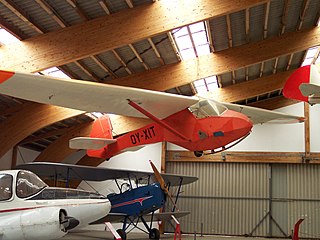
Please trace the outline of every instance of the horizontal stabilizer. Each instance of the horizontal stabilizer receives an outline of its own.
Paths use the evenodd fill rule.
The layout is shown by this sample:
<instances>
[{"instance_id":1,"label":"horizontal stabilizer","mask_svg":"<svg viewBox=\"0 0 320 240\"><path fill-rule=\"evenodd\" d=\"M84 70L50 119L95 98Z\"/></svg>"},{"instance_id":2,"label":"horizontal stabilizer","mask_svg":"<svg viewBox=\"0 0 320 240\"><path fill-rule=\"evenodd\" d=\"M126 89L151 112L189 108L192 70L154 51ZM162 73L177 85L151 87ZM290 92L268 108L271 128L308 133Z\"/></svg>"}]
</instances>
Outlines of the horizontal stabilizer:
<instances>
[{"instance_id":1,"label":"horizontal stabilizer","mask_svg":"<svg viewBox=\"0 0 320 240\"><path fill-rule=\"evenodd\" d=\"M315 95L319 96L320 94L320 87L319 85L310 83L311 84L306 83L302 83L299 87L300 90L303 96L308 96Z\"/></svg>"},{"instance_id":2,"label":"horizontal stabilizer","mask_svg":"<svg viewBox=\"0 0 320 240\"><path fill-rule=\"evenodd\" d=\"M69 140L69 147L72 149L86 149L97 150L102 148L109 144L115 143L118 140L114 139L99 138L81 137L77 137Z\"/></svg>"}]
</instances>

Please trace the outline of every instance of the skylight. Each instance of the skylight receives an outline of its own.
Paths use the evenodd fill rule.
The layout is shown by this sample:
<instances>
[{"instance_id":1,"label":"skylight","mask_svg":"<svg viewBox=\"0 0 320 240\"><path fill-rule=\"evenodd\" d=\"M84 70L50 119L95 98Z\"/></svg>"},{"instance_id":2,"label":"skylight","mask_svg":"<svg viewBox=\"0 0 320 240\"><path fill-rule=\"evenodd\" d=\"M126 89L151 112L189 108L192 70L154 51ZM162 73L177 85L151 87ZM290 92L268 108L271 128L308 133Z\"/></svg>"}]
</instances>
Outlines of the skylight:
<instances>
[{"instance_id":1,"label":"skylight","mask_svg":"<svg viewBox=\"0 0 320 240\"><path fill-rule=\"evenodd\" d=\"M199 56L210 54L210 44L208 35L206 27L204 22L199 22L197 23L173 30L172 33L178 48L180 56L181 56L182 60L186 60L198 57ZM195 88L198 93L210 91L213 89L218 88L217 80L216 76L201 79L193 82Z\"/></svg>"},{"instance_id":2,"label":"skylight","mask_svg":"<svg viewBox=\"0 0 320 240\"><path fill-rule=\"evenodd\" d=\"M70 79L71 78L59 69L57 67L53 67L48 69L47 69L40 72L40 74L42 74L54 77L62 78L66 79Z\"/></svg>"},{"instance_id":3,"label":"skylight","mask_svg":"<svg viewBox=\"0 0 320 240\"><path fill-rule=\"evenodd\" d=\"M308 49L304 60L301 66L309 65L314 63L318 63L319 61L319 50L320 52L319 46L315 46L317 47L313 47Z\"/></svg>"},{"instance_id":4,"label":"skylight","mask_svg":"<svg viewBox=\"0 0 320 240\"><path fill-rule=\"evenodd\" d=\"M18 39L6 30L0 27L0 45L6 45L12 43L17 42L20 40Z\"/></svg>"}]
</instances>

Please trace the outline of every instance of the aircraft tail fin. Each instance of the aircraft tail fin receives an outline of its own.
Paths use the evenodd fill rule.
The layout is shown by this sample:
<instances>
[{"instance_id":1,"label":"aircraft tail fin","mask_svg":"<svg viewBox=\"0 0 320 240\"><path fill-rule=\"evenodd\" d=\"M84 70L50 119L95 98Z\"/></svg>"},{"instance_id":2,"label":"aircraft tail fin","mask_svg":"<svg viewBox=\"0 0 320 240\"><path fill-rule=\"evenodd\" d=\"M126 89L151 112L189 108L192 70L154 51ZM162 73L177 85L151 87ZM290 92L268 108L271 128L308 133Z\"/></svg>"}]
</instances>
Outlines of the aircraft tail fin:
<instances>
[{"instance_id":1,"label":"aircraft tail fin","mask_svg":"<svg viewBox=\"0 0 320 240\"><path fill-rule=\"evenodd\" d=\"M91 132L89 137L78 137L74 138L69 141L69 147L75 149L87 149L87 155L91 157L104 158L108 145L115 143L118 140L113 139L112 132L112 127L110 119L108 115L104 115L97 119L93 124Z\"/></svg>"},{"instance_id":2,"label":"aircraft tail fin","mask_svg":"<svg viewBox=\"0 0 320 240\"><path fill-rule=\"evenodd\" d=\"M320 75L316 65L315 64L304 66L296 70L287 80L284 86L283 90L283 94L285 97L311 103L312 104L319 103L320 91Z\"/></svg>"},{"instance_id":3,"label":"aircraft tail fin","mask_svg":"<svg viewBox=\"0 0 320 240\"><path fill-rule=\"evenodd\" d=\"M112 132L112 125L109 116L105 114L97 119L93 124L92 129L90 134L90 138L94 138L103 139L105 140L104 145L102 148L98 149L88 149L87 151L87 155L91 157L104 158L109 144L115 143L116 141L117 140L113 139Z\"/></svg>"}]
</instances>

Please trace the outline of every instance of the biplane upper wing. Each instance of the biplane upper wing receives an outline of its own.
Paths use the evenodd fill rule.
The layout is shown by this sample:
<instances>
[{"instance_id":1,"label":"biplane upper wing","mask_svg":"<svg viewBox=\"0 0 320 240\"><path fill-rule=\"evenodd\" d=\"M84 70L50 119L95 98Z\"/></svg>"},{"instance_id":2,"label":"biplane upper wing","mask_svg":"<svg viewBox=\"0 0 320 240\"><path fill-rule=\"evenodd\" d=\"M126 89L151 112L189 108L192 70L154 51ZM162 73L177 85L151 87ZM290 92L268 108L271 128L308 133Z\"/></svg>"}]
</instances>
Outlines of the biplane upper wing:
<instances>
[{"instance_id":1,"label":"biplane upper wing","mask_svg":"<svg viewBox=\"0 0 320 240\"><path fill-rule=\"evenodd\" d=\"M22 169L31 171L41 177L50 178L54 179L55 178L61 179L76 180L99 181L119 179L126 179L131 178L142 179L147 178L149 175L151 182L156 182L153 172L140 171L130 170L117 169L94 167L68 164L45 162L32 162L16 166L17 169ZM167 184L170 184L170 186L177 186L182 185L189 184L198 180L198 177L180 175L172 174L161 174Z\"/></svg>"},{"instance_id":2,"label":"biplane upper wing","mask_svg":"<svg viewBox=\"0 0 320 240\"><path fill-rule=\"evenodd\" d=\"M172 114L182 110L196 103L199 99L196 97L190 97L154 91L144 90L135 88L77 80L55 78L47 76L23 73L4 71L0 71L0 94L3 94L15 97L40 103L49 104L70 108L91 112L98 112L111 113L129 116L140 117L146 117L128 104L128 100L133 101L141 107L155 116L162 119Z\"/></svg>"}]
</instances>

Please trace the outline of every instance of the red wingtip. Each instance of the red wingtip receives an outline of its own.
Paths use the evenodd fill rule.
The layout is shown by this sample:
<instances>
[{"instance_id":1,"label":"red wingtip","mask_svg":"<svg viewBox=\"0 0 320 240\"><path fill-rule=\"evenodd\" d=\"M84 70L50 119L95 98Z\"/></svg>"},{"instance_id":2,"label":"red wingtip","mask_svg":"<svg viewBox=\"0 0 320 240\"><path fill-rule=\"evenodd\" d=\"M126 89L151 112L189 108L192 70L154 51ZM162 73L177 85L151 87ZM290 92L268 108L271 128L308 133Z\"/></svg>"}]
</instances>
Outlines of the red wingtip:
<instances>
[{"instance_id":1,"label":"red wingtip","mask_svg":"<svg viewBox=\"0 0 320 240\"><path fill-rule=\"evenodd\" d=\"M302 94L299 88L300 84L305 83L309 83L310 81L310 65L309 65L298 68L296 71L295 70L287 80L284 86L283 91L283 95L287 98L295 99L301 101L308 102L308 97L302 95Z\"/></svg>"},{"instance_id":2,"label":"red wingtip","mask_svg":"<svg viewBox=\"0 0 320 240\"><path fill-rule=\"evenodd\" d=\"M7 71L1 70L0 71L0 84L4 82L10 78L14 75L14 72Z\"/></svg>"}]
</instances>

